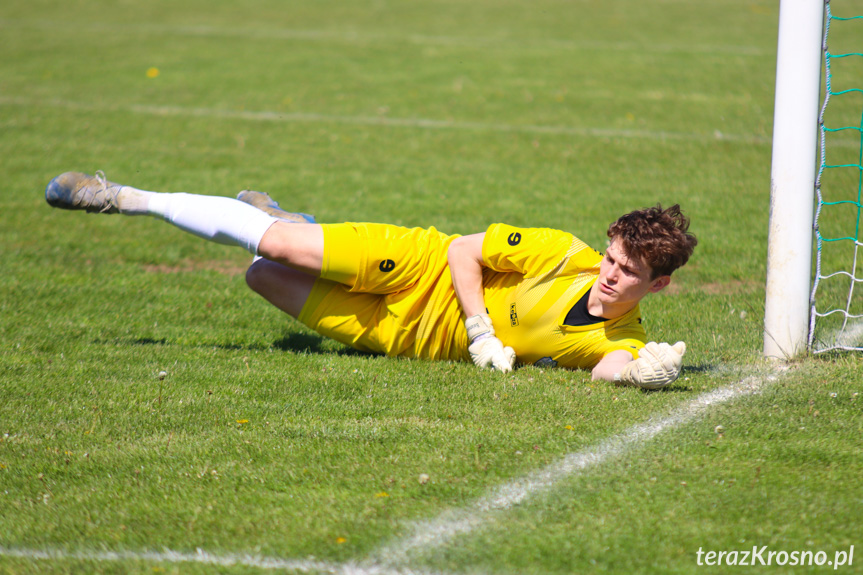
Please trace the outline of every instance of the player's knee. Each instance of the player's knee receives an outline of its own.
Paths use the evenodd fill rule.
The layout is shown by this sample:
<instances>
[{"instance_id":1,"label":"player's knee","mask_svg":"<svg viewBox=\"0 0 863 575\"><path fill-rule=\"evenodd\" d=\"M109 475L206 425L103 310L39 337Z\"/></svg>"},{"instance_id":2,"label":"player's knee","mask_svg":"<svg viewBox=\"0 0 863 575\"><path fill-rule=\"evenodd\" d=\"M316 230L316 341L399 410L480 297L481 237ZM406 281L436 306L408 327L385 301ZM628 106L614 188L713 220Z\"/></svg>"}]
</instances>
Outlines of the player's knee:
<instances>
[{"instance_id":1,"label":"player's knee","mask_svg":"<svg viewBox=\"0 0 863 575\"><path fill-rule=\"evenodd\" d=\"M258 259L257 261L253 262L246 272L245 279L248 286L257 293L262 293L267 285L267 279L269 275L268 266L269 261L262 259Z\"/></svg>"}]
</instances>

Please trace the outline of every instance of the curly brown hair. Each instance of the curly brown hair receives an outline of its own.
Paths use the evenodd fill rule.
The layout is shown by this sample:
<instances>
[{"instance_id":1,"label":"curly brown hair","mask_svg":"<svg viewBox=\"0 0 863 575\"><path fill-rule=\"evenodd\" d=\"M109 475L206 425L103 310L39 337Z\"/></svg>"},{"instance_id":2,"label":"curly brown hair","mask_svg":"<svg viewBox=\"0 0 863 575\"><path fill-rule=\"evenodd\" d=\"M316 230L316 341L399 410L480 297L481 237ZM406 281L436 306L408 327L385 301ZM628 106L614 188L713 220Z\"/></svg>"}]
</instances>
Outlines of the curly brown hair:
<instances>
[{"instance_id":1,"label":"curly brown hair","mask_svg":"<svg viewBox=\"0 0 863 575\"><path fill-rule=\"evenodd\" d=\"M689 218L683 214L678 203L664 210L661 205L634 211L623 216L609 226L607 234L612 241L619 240L622 248L628 257L640 259L650 265L653 279L663 275L671 275L675 270L684 265L692 254L697 242L695 235L689 232Z\"/></svg>"}]
</instances>

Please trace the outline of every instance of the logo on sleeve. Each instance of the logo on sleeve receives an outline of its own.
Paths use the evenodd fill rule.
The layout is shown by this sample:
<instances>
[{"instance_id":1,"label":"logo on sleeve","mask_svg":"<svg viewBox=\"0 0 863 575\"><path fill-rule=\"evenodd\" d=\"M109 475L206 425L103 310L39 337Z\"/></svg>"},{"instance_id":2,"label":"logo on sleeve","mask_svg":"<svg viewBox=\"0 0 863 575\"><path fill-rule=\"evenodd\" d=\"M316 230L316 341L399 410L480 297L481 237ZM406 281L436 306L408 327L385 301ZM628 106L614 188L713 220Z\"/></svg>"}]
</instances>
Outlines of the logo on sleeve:
<instances>
[{"instance_id":1,"label":"logo on sleeve","mask_svg":"<svg viewBox=\"0 0 863 575\"><path fill-rule=\"evenodd\" d=\"M392 271L395 267L395 263L392 259L388 259L380 262L379 266L379 270L384 273Z\"/></svg>"},{"instance_id":2,"label":"logo on sleeve","mask_svg":"<svg viewBox=\"0 0 863 575\"><path fill-rule=\"evenodd\" d=\"M510 305L510 309L509 313L510 315L511 325L514 327L519 325L518 318L516 310L516 305L517 304L513 303Z\"/></svg>"},{"instance_id":3,"label":"logo on sleeve","mask_svg":"<svg viewBox=\"0 0 863 575\"><path fill-rule=\"evenodd\" d=\"M507 240L509 245L511 246L515 246L519 244L522 238L521 234L517 232L515 232L509 235Z\"/></svg>"}]
</instances>

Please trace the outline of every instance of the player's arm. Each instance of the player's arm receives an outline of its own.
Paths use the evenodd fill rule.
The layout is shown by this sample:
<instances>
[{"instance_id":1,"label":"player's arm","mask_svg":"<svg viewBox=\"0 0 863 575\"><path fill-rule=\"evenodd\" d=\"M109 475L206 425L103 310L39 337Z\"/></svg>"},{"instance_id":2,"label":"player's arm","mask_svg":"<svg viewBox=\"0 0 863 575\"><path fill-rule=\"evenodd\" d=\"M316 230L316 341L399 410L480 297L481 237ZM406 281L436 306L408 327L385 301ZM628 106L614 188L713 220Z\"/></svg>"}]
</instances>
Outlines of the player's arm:
<instances>
[{"instance_id":1,"label":"player's arm","mask_svg":"<svg viewBox=\"0 0 863 575\"><path fill-rule=\"evenodd\" d=\"M625 350L615 350L605 355L599 363L592 369L592 379L595 380L615 381L615 376L621 373L626 364L634 360L633 355L629 352Z\"/></svg>"},{"instance_id":2,"label":"player's arm","mask_svg":"<svg viewBox=\"0 0 863 575\"><path fill-rule=\"evenodd\" d=\"M595 367L592 373L593 379L601 379L633 385L648 389L658 389L671 383L677 379L682 369L682 358L685 353L686 347L684 342L678 342L672 346L667 343L651 342L639 350L638 358L633 359L632 355L624 350L617 350L606 355Z\"/></svg>"},{"instance_id":3,"label":"player's arm","mask_svg":"<svg viewBox=\"0 0 863 575\"><path fill-rule=\"evenodd\" d=\"M456 238L450 245L447 256L455 292L462 309L467 317L486 313L483 293L482 278L482 248L485 232Z\"/></svg>"},{"instance_id":4,"label":"player's arm","mask_svg":"<svg viewBox=\"0 0 863 575\"><path fill-rule=\"evenodd\" d=\"M469 352L474 363L480 367L488 367L505 372L511 371L515 360L514 350L510 347L504 347L501 341L495 336L495 332L485 307L482 280L483 265L482 250L485 232L457 238L451 244L447 253L449 267L456 296L467 318L465 322L469 341Z\"/></svg>"}]
</instances>

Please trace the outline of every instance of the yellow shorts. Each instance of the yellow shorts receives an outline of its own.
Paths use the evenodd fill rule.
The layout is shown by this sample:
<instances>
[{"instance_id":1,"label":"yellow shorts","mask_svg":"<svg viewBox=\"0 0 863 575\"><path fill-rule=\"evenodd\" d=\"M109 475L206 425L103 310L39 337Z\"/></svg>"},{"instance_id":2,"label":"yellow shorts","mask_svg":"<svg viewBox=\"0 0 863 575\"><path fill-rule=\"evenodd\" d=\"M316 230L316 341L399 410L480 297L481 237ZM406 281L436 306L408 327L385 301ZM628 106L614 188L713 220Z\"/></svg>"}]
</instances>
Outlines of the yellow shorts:
<instances>
[{"instance_id":1,"label":"yellow shorts","mask_svg":"<svg viewBox=\"0 0 863 575\"><path fill-rule=\"evenodd\" d=\"M435 229L407 228L384 224L347 223L324 225L324 255L321 276L316 282L299 316L300 321L321 334L363 351L418 357L417 334L429 304L435 301L440 290L447 288L452 291L447 263L447 248L456 235L445 235Z\"/></svg>"}]
</instances>

